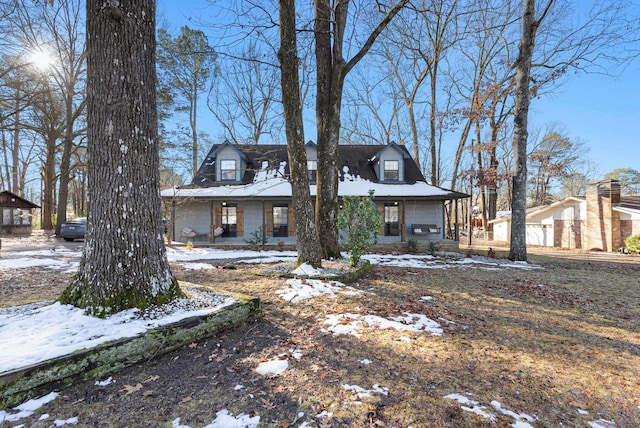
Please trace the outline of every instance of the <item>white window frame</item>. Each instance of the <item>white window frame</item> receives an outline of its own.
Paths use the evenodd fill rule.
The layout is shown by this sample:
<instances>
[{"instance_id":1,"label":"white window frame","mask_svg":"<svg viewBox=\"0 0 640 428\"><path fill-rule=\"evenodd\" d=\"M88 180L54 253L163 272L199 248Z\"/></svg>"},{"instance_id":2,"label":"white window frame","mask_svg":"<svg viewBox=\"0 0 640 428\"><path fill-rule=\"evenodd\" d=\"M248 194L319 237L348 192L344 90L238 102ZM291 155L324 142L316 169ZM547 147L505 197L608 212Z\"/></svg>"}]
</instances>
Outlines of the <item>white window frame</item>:
<instances>
[{"instance_id":1,"label":"white window frame","mask_svg":"<svg viewBox=\"0 0 640 428\"><path fill-rule=\"evenodd\" d=\"M308 160L307 163L308 172L309 180L311 184L315 184L317 181L317 160Z\"/></svg>"},{"instance_id":2,"label":"white window frame","mask_svg":"<svg viewBox=\"0 0 640 428\"><path fill-rule=\"evenodd\" d=\"M220 181L237 181L237 167L235 159L220 160ZM225 164L229 164L227 166L233 164L233 168L228 168L230 167L224 168Z\"/></svg>"},{"instance_id":3,"label":"white window frame","mask_svg":"<svg viewBox=\"0 0 640 428\"><path fill-rule=\"evenodd\" d=\"M384 160L384 169L383 173L384 181L400 181L400 162L397 160ZM395 178L390 178L388 174L395 171ZM395 168L392 167L395 166Z\"/></svg>"}]
</instances>

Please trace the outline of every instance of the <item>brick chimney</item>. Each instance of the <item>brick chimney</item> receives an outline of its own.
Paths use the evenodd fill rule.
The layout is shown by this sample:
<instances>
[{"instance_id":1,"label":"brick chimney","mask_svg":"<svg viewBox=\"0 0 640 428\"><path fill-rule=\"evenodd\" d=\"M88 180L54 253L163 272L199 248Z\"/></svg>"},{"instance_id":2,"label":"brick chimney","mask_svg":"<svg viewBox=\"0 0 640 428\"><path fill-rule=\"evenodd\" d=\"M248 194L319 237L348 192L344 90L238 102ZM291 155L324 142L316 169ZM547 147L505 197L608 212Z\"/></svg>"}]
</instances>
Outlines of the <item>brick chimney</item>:
<instances>
[{"instance_id":1,"label":"brick chimney","mask_svg":"<svg viewBox=\"0 0 640 428\"><path fill-rule=\"evenodd\" d=\"M586 193L587 218L586 221L586 248L592 250L597 250L609 252L614 251L623 246L620 227L621 226L619 212L613 210L613 207L620 204L621 193L619 180L611 179L607 179L588 183Z\"/></svg>"}]
</instances>

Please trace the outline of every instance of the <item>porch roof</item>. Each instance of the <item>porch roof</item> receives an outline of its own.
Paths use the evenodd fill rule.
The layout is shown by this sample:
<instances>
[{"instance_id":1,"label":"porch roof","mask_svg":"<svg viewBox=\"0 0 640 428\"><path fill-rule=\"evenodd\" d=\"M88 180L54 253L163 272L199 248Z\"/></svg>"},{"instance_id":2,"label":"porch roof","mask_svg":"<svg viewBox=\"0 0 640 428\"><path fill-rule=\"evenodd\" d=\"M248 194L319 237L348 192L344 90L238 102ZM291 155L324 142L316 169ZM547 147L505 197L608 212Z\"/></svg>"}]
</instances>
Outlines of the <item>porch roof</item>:
<instances>
[{"instance_id":1,"label":"porch roof","mask_svg":"<svg viewBox=\"0 0 640 428\"><path fill-rule=\"evenodd\" d=\"M238 185L229 185L210 187L188 187L164 189L160 195L165 198L175 197L180 198L225 199L241 199L259 197L292 197L290 182L280 176L266 178L267 172L262 171L256 175L253 183ZM391 197L400 198L404 197L446 200L465 198L469 195L430 185L423 181L418 181L411 184L398 184L378 183L345 173L344 180L339 182L338 191L338 196L368 196L371 189L374 193L374 197ZM316 196L316 185L310 185L311 196Z\"/></svg>"}]
</instances>

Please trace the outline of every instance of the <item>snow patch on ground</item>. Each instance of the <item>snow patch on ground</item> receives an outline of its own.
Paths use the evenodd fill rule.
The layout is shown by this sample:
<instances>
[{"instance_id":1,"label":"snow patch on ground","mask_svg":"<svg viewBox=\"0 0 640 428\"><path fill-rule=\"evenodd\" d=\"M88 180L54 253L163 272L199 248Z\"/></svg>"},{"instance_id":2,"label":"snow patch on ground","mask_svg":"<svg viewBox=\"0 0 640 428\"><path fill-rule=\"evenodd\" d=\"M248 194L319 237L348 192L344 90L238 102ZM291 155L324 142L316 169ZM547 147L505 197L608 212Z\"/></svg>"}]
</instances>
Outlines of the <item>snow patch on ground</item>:
<instances>
[{"instance_id":1,"label":"snow patch on ground","mask_svg":"<svg viewBox=\"0 0 640 428\"><path fill-rule=\"evenodd\" d=\"M277 375L283 372L288 369L289 365L288 360L285 355L281 355L273 358L267 361L261 362L256 369L256 372L262 375Z\"/></svg>"},{"instance_id":2,"label":"snow patch on ground","mask_svg":"<svg viewBox=\"0 0 640 428\"><path fill-rule=\"evenodd\" d=\"M29 400L13 408L17 413L7 413L6 411L0 410L0 423L5 422L14 422L32 415L36 410L58 397L59 393L55 392L52 392L44 396L34 399Z\"/></svg>"},{"instance_id":3,"label":"snow patch on ground","mask_svg":"<svg viewBox=\"0 0 640 428\"><path fill-rule=\"evenodd\" d=\"M416 314L406 313L402 316L386 318L375 315L362 315L350 313L343 314L328 314L322 324L329 324L328 328L321 330L325 332L330 332L336 335L348 334L360 337L359 329L363 328L365 323L371 327L376 327L380 329L393 329L399 331L424 332L430 333L435 336L439 336L443 334L443 330L438 323L428 318L422 314Z\"/></svg>"},{"instance_id":4,"label":"snow patch on ground","mask_svg":"<svg viewBox=\"0 0 640 428\"><path fill-rule=\"evenodd\" d=\"M453 393L443 397L449 399L454 400L461 404L461 408L462 410L477 414L493 422L496 420L496 414L487 411L487 406L480 405L479 402L468 397L469 394L463 394ZM536 418L524 413L516 413L506 408L500 403L494 400L489 404L498 412L514 419L514 422L510 426L514 428L533 428L533 424L536 420Z\"/></svg>"},{"instance_id":5,"label":"snow patch on ground","mask_svg":"<svg viewBox=\"0 0 640 428\"><path fill-rule=\"evenodd\" d=\"M389 391L388 387L382 387L378 384L374 384L371 389L365 389L357 385L342 384L342 388L353 393L357 394L359 398L365 398L370 397L374 394L388 395Z\"/></svg>"},{"instance_id":6,"label":"snow patch on ground","mask_svg":"<svg viewBox=\"0 0 640 428\"><path fill-rule=\"evenodd\" d=\"M237 416L233 416L226 408L216 413L216 419L210 424L205 426L204 428L257 428L260 421L260 416L252 416L242 413ZM177 418L172 421L172 428L190 428L189 426L180 424L180 418Z\"/></svg>"},{"instance_id":7,"label":"snow patch on ground","mask_svg":"<svg viewBox=\"0 0 640 428\"><path fill-rule=\"evenodd\" d=\"M322 295L327 294L333 297L338 293L347 294L357 294L361 292L352 287L349 287L342 283L337 281L329 281L314 279L305 279L295 278L293 279L288 279L285 283L288 287L282 289L275 292L284 300L292 303L296 303Z\"/></svg>"},{"instance_id":8,"label":"snow patch on ground","mask_svg":"<svg viewBox=\"0 0 640 428\"><path fill-rule=\"evenodd\" d=\"M369 260L372 264L383 266L401 267L421 269L436 269L459 268L475 267L476 268L496 270L503 269L522 269L526 270L535 269L540 269L541 266L526 262L511 261L507 259L497 259L480 256L464 257L462 254L453 253L446 257L437 257L430 255L418 255L404 254L400 257L394 255L378 254L370 254L363 256L363 259Z\"/></svg>"},{"instance_id":9,"label":"snow patch on ground","mask_svg":"<svg viewBox=\"0 0 640 428\"><path fill-rule=\"evenodd\" d=\"M322 274L322 271L313 267L308 264L304 263L297 267L292 273L295 275L308 276L318 276Z\"/></svg>"}]
</instances>

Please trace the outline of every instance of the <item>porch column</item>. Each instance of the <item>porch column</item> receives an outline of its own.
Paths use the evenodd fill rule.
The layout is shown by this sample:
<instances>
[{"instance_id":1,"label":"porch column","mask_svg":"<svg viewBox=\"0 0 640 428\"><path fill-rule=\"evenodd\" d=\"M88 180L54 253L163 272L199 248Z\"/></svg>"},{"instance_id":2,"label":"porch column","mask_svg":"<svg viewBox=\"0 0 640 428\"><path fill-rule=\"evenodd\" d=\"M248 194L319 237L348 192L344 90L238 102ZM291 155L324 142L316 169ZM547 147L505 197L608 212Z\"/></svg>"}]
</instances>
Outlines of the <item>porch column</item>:
<instances>
[{"instance_id":1,"label":"porch column","mask_svg":"<svg viewBox=\"0 0 640 428\"><path fill-rule=\"evenodd\" d=\"M215 211L214 202L212 199L210 202L210 223L209 242L214 244L215 240L215 232L214 234L215 226Z\"/></svg>"},{"instance_id":2,"label":"porch column","mask_svg":"<svg viewBox=\"0 0 640 428\"><path fill-rule=\"evenodd\" d=\"M399 212L400 232L401 242L406 242L406 214L405 216L406 199L402 199L401 206L400 204Z\"/></svg>"}]
</instances>

